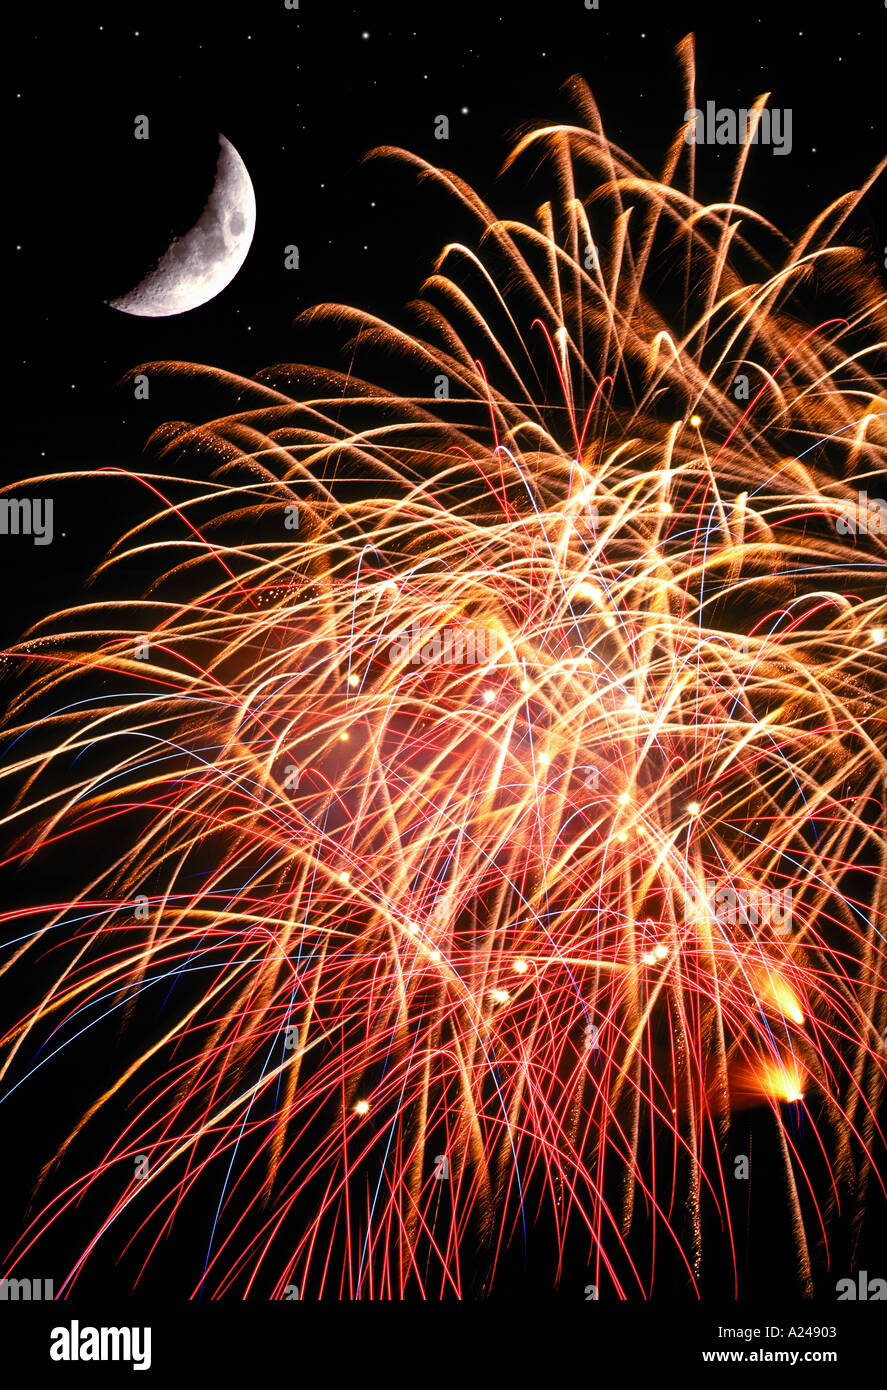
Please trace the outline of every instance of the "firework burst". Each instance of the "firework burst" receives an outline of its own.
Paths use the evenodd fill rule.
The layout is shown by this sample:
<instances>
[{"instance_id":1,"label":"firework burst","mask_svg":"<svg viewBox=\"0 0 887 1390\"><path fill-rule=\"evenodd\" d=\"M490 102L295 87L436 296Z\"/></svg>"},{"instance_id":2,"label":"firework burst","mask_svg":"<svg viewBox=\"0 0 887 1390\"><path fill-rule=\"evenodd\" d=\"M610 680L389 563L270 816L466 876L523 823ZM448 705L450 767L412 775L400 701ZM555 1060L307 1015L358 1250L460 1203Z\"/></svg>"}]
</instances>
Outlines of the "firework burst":
<instances>
[{"instance_id":1,"label":"firework burst","mask_svg":"<svg viewBox=\"0 0 887 1390\"><path fill-rule=\"evenodd\" d=\"M594 1285L620 1298L652 1293L660 1259L675 1261L691 1294L705 1277L709 1223L726 1231L726 1263L738 1289L731 1133L748 1106L772 1113L802 1290L810 1293L835 1207L883 1195L878 1112L885 1076L884 581L887 535L841 536L834 525L887 460L887 299L873 267L840 233L864 189L836 202L793 244L738 199L747 145L724 201L704 206L694 196L694 152L679 129L655 178L607 140L588 88L574 79L578 124L530 130L508 158L549 186L534 224L499 219L458 177L394 150L477 219L477 237L444 248L417 304L412 333L337 304L310 311L344 332L351 360L385 354L405 385L389 391L355 374L284 365L247 380L181 362L136 367L230 390L234 414L158 430L141 481L154 509L125 532L97 576L113 585L132 568L157 576L143 599L70 608L39 624L10 654L24 675L6 723L7 826L32 877L59 851L95 865L65 902L37 902L9 928L5 970L14 982L38 958L47 985L4 1035L3 1093L38 1085L43 1063L108 1021L140 1044L94 1097L46 1173L10 1268L91 1203L61 1294L72 1288L98 1247L137 1252L139 1275L195 1202L207 1213L202 1242L181 1258L182 1293L348 1298L476 1296L496 1290L499 1267L533 1240L557 1283L560 1260L579 1250ZM78 1172L75 1158L101 1116L114 1141ZM840 308L817 317L802 307L823 285Z\"/></svg>"}]
</instances>

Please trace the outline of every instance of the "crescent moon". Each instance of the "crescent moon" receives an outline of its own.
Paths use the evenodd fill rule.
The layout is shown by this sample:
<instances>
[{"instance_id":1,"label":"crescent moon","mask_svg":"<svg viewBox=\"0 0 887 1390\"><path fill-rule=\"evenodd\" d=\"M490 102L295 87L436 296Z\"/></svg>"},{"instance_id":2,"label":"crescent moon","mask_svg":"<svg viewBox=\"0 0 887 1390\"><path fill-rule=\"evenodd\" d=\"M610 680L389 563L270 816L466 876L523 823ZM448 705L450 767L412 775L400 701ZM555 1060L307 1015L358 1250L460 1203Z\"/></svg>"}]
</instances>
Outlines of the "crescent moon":
<instances>
[{"instance_id":1,"label":"crescent moon","mask_svg":"<svg viewBox=\"0 0 887 1390\"><path fill-rule=\"evenodd\" d=\"M253 238L256 220L255 194L246 166L237 151L223 135L219 134L219 152L213 188L199 219L183 236L175 238L157 263L132 290L123 296L109 302L111 307L134 316L159 317L181 314L206 303L220 293L233 279L245 261Z\"/></svg>"}]
</instances>

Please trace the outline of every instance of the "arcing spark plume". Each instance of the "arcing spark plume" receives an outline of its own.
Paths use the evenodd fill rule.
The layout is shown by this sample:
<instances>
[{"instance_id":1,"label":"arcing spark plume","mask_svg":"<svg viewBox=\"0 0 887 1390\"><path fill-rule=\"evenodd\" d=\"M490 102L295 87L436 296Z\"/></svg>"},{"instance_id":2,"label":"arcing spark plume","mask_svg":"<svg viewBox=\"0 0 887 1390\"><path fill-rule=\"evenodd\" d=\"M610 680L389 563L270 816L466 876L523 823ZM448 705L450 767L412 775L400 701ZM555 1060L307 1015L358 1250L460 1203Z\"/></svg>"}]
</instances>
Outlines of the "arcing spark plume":
<instances>
[{"instance_id":1,"label":"arcing spark plume","mask_svg":"<svg viewBox=\"0 0 887 1390\"><path fill-rule=\"evenodd\" d=\"M746 146L726 201L704 206L693 197L693 150L679 130L656 179L606 139L588 88L573 80L582 122L533 130L518 142L507 165L536 160L552 191L533 224L498 219L460 179L400 151L382 150L442 185L477 222L477 240L446 246L424 288L413 333L337 304L310 312L344 330L352 353L385 352L408 388L388 391L356 375L287 365L248 380L178 362L136 368L231 390L237 411L205 423L164 425L150 443L157 464L139 476L155 510L126 531L98 575L110 583L134 567L157 574L146 599L69 608L34 628L12 654L28 677L8 715L4 774L16 797L6 820L34 882L46 856L102 853L69 901L37 904L10 928L5 970L14 982L38 955L52 976L4 1037L3 1093L40 1084L42 1065L107 1020L143 1042L96 1095L57 1155L66 1172L100 1118L115 1136L99 1159L41 1198L9 1259L16 1269L90 1196L103 1213L80 1242L61 1292L70 1290L99 1247L135 1251L144 1270L192 1202L209 1214L182 1291L192 1296L399 1298L486 1295L515 1251L540 1250L552 1269L578 1249L594 1285L618 1298L654 1294L659 1260L676 1261L688 1292L699 1292L715 1225L738 1289L731 1137L745 1107L770 1108L794 1234L798 1288L810 1293L836 1210L883 1196L878 1111L885 1081L884 534L839 535L835 523L885 465L887 296L864 252L839 238L865 188L828 207L793 245L738 199ZM840 310L811 318L801 306L824 288Z\"/></svg>"}]
</instances>

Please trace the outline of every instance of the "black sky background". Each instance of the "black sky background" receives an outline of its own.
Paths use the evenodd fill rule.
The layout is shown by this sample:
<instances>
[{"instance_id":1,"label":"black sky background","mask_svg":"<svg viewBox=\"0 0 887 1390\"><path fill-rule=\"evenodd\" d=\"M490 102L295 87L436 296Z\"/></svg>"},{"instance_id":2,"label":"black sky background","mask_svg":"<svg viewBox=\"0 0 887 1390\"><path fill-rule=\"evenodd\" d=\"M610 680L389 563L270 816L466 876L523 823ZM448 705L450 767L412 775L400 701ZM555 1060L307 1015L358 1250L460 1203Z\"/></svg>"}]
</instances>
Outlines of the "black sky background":
<instances>
[{"instance_id":1,"label":"black sky background","mask_svg":"<svg viewBox=\"0 0 887 1390\"><path fill-rule=\"evenodd\" d=\"M292 321L312 304L333 299L398 320L452 229L443 210L406 171L361 157L376 144L400 145L458 172L500 211L527 216L536 205L521 178L511 175L496 194L496 176L516 132L533 123L572 114L561 85L576 71L587 78L611 137L655 171L683 117L682 75L673 50L686 33L696 33L698 101L739 108L770 90L772 106L793 110L793 151L783 158L764 148L754 152L742 195L790 234L798 233L824 205L863 181L887 149L884 102L887 10L878 0L812 10L809 4L644 4L605 0L592 12L579 0L554 0L521 8L461 0L437 6L304 0L296 11L279 2L238 6L89 4L15 14L7 82L12 88L6 143L13 162L15 197L6 219L8 369L2 484L48 471L119 465L136 469L153 426L188 409L170 383L139 403L119 379L137 363L155 359L193 360L246 374L280 361L318 361L341 367L330 345ZM237 147L253 179L258 208L256 237L243 271L217 299L185 316L153 320L118 314L103 301L138 278L158 227L195 220L208 190L216 129ZM5 538L6 592L0 631L10 641L39 614L80 597L85 579L118 533L120 493L95 484L57 509L54 545L36 549L27 537ZM24 1194L24 1175L46 1160L51 1124L37 1115L24 1125L9 1191ZM712 148L699 153L700 196L726 196L735 150ZM872 192L855 223L887 257L887 208L883 189ZM761 1290L777 1298L786 1270L769 1262L764 1229L756 1231L754 1266ZM131 136L135 115L148 114L157 143L142 151ZM777 1192L762 1217L781 1238L784 1221ZM284 269L284 246L299 246L300 270ZM450 118L450 140L434 140L436 115ZM71 1111L83 1108L76 1074L69 1077ZM526 1295L525 1272L516 1267L508 1290ZM870 1248L884 1250L882 1218ZM545 1272L528 1291L544 1295Z\"/></svg>"},{"instance_id":2,"label":"black sky background","mask_svg":"<svg viewBox=\"0 0 887 1390\"><path fill-rule=\"evenodd\" d=\"M827 202L860 184L885 152L884 55L887 48L887 10L874 0L831 7L819 17L804 3L728 6L602 2L597 12L574 0L518 7L456 0L439 7L304 0L297 11L268 0L245 7L164 3L135 8L91 4L16 12L9 140L17 191L7 226L7 340L11 349L3 482L54 469L137 461L151 427L175 413L176 401L156 388L144 403L116 383L137 362L154 359L196 360L246 374L279 361L317 361L323 345L292 323L312 303L336 300L399 319L453 227L409 171L361 157L377 144L404 147L460 173L499 209L527 216L537 205L519 174L496 192L496 176L516 132L537 121L576 115L561 89L574 71L587 78L612 138L655 171L684 113L676 45L686 33L696 33L698 99L736 108L771 90L771 106L793 109L793 150L787 157L755 150L744 186L746 198L790 233L800 231ZM257 198L257 232L244 269L219 297L187 315L153 321L117 313L103 301L141 278L147 249L173 216L181 227L203 205L216 129L234 143L250 171ZM72 498L72 524L40 553L23 537L7 550L18 578L16 607L1 618L7 639L50 601L57 581L76 591L114 533L98 499L82 516ZM733 150L699 150L700 193L725 197ZM860 217L875 245L887 246L884 188L872 192ZM134 116L151 118L153 143L133 140ZM300 270L286 271L283 247L299 246ZM450 118L450 140L434 140L434 117Z\"/></svg>"}]
</instances>

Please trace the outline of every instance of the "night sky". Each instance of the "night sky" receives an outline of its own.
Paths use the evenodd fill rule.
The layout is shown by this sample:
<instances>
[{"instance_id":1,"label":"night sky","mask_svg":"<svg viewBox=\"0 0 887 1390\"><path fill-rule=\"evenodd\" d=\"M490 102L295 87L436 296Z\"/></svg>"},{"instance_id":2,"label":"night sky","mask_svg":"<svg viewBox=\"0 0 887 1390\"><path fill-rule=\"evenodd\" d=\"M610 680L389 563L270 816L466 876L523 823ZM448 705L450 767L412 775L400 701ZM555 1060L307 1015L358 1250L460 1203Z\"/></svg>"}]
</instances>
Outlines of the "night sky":
<instances>
[{"instance_id":1,"label":"night sky","mask_svg":"<svg viewBox=\"0 0 887 1390\"><path fill-rule=\"evenodd\" d=\"M495 182L514 135L537 121L576 117L561 87L577 71L589 82L610 137L654 171L683 117L681 73L673 50L686 33L696 33L697 99L740 108L770 90L772 107L793 110L792 153L754 150L743 187L745 197L792 236L830 201L864 181L884 153L883 55L887 33L887 9L873 2L832 7L825 23L804 4L750 4L734 11L703 4L640 5L557 0L523 10L457 0L444 6L347 5L304 0L296 11L266 0L250 7L153 4L140 13L87 4L27 22L18 14L12 118L8 132L17 188L14 217L8 219L11 316L6 331L12 354L5 467L11 480L49 469L137 459L152 425L166 418L172 402L158 392L139 404L116 383L137 362L154 359L196 360L246 374L279 361L324 360L324 345L292 325L296 316L317 301L350 303L400 322L442 243L459 228L452 212L392 161L361 162L379 144L403 147L459 173L502 212L528 216L536 207L520 174ZM119 314L104 301L141 276L166 227L186 227L206 196L216 129L225 134L247 163L257 198L257 231L246 265L222 295L187 315L152 320ZM86 525L56 543L29 578L36 593L57 567L73 585L103 549L90 550ZM725 197L734 151L714 146L697 151L700 197ZM887 245L883 179L856 218L872 245ZM153 142L133 140L134 117L151 118ZM437 114L450 117L449 141L433 138ZM284 269L284 247L299 246L300 269ZM16 556L27 567L34 557L29 543Z\"/></svg>"},{"instance_id":2,"label":"night sky","mask_svg":"<svg viewBox=\"0 0 887 1390\"><path fill-rule=\"evenodd\" d=\"M3 484L42 473L115 465L137 469L150 430L166 418L187 418L180 385L161 385L142 403L119 381L135 364L156 359L193 360L247 375L279 361L314 362L342 368L336 345L293 321L315 302L341 301L406 324L402 306L416 294L437 250L461 226L407 168L362 157L376 145L401 146L459 173L502 214L530 217L537 202L522 173L496 179L515 135L532 124L576 114L561 88L574 72L583 75L596 96L608 135L654 172L684 117L681 72L674 48L687 33L696 33L698 103L747 108L763 91L793 113L792 152L781 158L765 147L754 151L741 196L794 237L828 203L863 182L887 150L884 92L887 8L877 0L812 9L808 3L723 5L602 0L596 11L575 0L508 6L491 0L430 5L301 0L298 10L267 0L239 7L163 2L142 6L83 3L58 9L19 7L6 62L12 109L5 133L15 192L6 216L6 335L9 357ZM216 130L230 139L249 169L257 200L256 236L242 271L215 300L183 316L150 320L117 313L104 301L136 282L169 233L184 230L198 215L211 183ZM3 542L8 571L2 635L13 639L38 614L73 600L119 530L119 521L97 485L73 498L48 552L21 536ZM854 217L852 236L887 257L887 202L883 178ZM714 147L698 151L699 197L726 197L736 150ZM23 1149L23 1165L46 1161L36 1119ZM152 122L150 150L133 141L133 120L142 113ZM449 141L434 140L435 117L449 116ZM299 246L299 270L284 268L284 247ZM760 1271L769 1297L780 1275Z\"/></svg>"}]
</instances>

